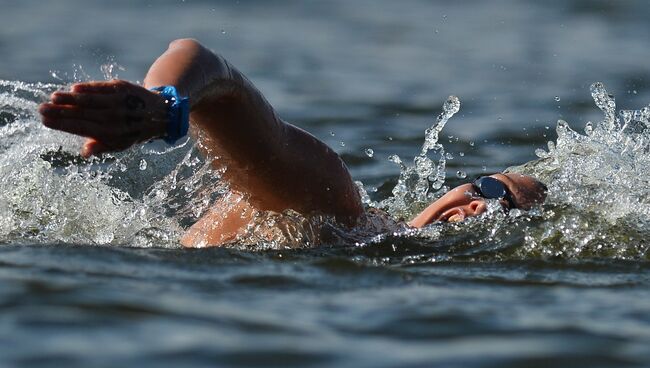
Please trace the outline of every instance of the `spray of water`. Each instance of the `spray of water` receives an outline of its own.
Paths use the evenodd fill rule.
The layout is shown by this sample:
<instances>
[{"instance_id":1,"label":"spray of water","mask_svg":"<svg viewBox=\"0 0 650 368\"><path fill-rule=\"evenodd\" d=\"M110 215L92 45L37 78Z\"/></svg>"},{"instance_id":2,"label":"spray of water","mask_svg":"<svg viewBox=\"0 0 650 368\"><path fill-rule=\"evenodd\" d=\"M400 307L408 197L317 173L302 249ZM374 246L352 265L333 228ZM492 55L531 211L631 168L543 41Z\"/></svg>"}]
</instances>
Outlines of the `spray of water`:
<instances>
[{"instance_id":1,"label":"spray of water","mask_svg":"<svg viewBox=\"0 0 650 368\"><path fill-rule=\"evenodd\" d=\"M191 145L183 144L171 149L154 142L121 153L85 160L76 153L83 139L43 127L36 112L39 103L45 101L51 92L64 86L56 85L0 81L0 187L0 242L19 243L48 243L113 244L143 246L178 246L177 241L183 227L196 220L224 187L214 184L219 174L214 172ZM105 68L108 73L114 69Z\"/></svg>"},{"instance_id":2,"label":"spray of water","mask_svg":"<svg viewBox=\"0 0 650 368\"><path fill-rule=\"evenodd\" d=\"M587 257L595 256L627 258L647 257L650 237L650 182L646 174L650 161L650 107L616 112L616 102L601 83L595 83L591 90L595 103L603 111L604 119L596 124L587 121L583 133L576 132L564 120L557 123L557 141L548 143L548 150L537 150L539 160L510 169L538 177L549 186L549 195L545 209L525 213L516 210L504 215L498 206L491 206L485 216L469 219L461 224L434 225L420 231L414 231L372 209L357 229L342 228L328 217L305 218L295 213L261 213L238 241L242 246L265 244L267 248L302 247L323 244L391 244L391 252L400 252L394 242L432 246L437 252L446 249L444 255L424 256L426 261L469 256L476 258ZM218 185L220 177L189 142L172 149L152 143L100 159L84 160L75 153L82 139L44 128L36 115L37 105L61 85L0 81L0 243L70 243L176 247L181 231L200 217L216 199L229 193L226 185ZM444 192L446 153L439 141L440 131L461 106L458 98L451 96L445 103L438 119L426 132L423 147L409 166L396 156L390 158L402 168L392 198L374 204L363 190L364 202L406 219ZM104 71L112 74L116 67L105 67ZM409 256L409 263L422 255Z\"/></svg>"},{"instance_id":3,"label":"spray of water","mask_svg":"<svg viewBox=\"0 0 650 368\"><path fill-rule=\"evenodd\" d=\"M377 204L370 202L367 193L362 190L362 196L367 204L382 208L394 216L400 218L408 218L412 216L444 192L443 186L445 181L446 171L446 157L444 147L439 141L439 134L451 117L460 110L460 100L455 96L449 96L443 105L443 109L432 126L425 131L425 139L419 154L414 157L412 166L406 166L398 155L389 156L389 160L399 165L400 173L397 184L392 191L393 196ZM430 155L437 157L437 161L431 160Z\"/></svg>"},{"instance_id":4,"label":"spray of water","mask_svg":"<svg viewBox=\"0 0 650 368\"><path fill-rule=\"evenodd\" d=\"M538 149L536 153L540 159L512 169L541 179L549 185L548 209L543 215L543 226L529 228L524 245L520 250L521 255L533 254L568 257L600 256L628 258L647 257L650 237L650 181L646 175L650 162L650 108L646 106L639 110L622 110L617 113L614 97L608 93L602 83L594 83L591 87L592 98L605 117L599 123L586 122L583 135L572 129L567 122L559 120L556 129L558 138L556 142L548 142L548 150Z\"/></svg>"},{"instance_id":5,"label":"spray of water","mask_svg":"<svg viewBox=\"0 0 650 368\"><path fill-rule=\"evenodd\" d=\"M596 105L603 113L603 120L597 123L586 122L583 134L575 131L563 119L557 122L557 140L548 142L548 150L537 149L536 153L539 159L507 170L537 177L548 185L549 191L545 206L528 212L514 210L506 215L496 205L488 207L488 211L482 216L468 219L461 224L434 224L418 231L405 231L376 239L376 246L391 244L391 254L408 237L407 246L397 256L400 263L432 262L451 259L479 260L549 258L582 258L597 257L627 259L650 258L650 179L647 178L647 169L650 165L650 105L637 110L622 110L617 112L614 97L609 94L602 83L594 83L590 90ZM395 190L397 199L403 192L418 186L407 186L409 176L416 178L410 182L418 183L419 176L410 176L416 169L407 167L398 159L393 159L401 165L400 182ZM413 244L430 246L434 253L420 251L413 254L405 249L413 248ZM394 262L394 257L387 257L380 262ZM414 196L397 205L403 207ZM439 163L438 168L444 170L444 166Z\"/></svg>"}]
</instances>

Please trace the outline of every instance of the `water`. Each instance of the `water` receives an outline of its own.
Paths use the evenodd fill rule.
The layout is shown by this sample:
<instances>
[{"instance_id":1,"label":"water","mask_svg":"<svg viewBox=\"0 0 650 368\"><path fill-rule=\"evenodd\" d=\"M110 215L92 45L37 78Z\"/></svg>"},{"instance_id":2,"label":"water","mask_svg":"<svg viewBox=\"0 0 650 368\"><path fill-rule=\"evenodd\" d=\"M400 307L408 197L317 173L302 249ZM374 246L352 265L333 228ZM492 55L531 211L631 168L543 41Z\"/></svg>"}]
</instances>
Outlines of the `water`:
<instances>
[{"instance_id":1,"label":"water","mask_svg":"<svg viewBox=\"0 0 650 368\"><path fill-rule=\"evenodd\" d=\"M467 2L459 4L330 1L326 3L189 1L92 3L77 1L44 5L5 1L0 17L0 217L0 366L382 366L499 367L562 366L633 367L650 366L649 224L647 168L649 159L647 41L649 6L644 2L525 1ZM366 193L365 202L407 216L447 189L472 177L533 161L515 169L542 177L551 190L544 208L506 216L492 206L487 215L458 224L434 225L419 232L397 227L372 237L367 230L315 248L303 241L300 249L276 249L284 243L242 245L242 249L178 249L177 237L218 197L229 193L188 141L172 149L157 142L101 159L83 160L76 154L80 139L43 129L36 116L36 106L51 92L72 81L115 76L140 81L150 63L173 38L191 35L224 55L254 80L284 118L307 129L339 152ZM445 115L442 107L451 93L461 101L458 113ZM289 238L305 229L293 226Z\"/></svg>"}]
</instances>

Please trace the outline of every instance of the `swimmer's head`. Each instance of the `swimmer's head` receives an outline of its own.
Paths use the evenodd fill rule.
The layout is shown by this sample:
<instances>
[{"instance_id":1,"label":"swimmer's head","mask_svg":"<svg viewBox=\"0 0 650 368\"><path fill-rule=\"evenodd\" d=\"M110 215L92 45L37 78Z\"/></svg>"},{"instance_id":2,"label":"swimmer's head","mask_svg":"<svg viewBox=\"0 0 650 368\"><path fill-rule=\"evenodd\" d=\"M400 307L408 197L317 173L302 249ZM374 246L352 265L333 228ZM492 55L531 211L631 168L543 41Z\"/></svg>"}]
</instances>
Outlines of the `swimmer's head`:
<instances>
[{"instance_id":1,"label":"swimmer's head","mask_svg":"<svg viewBox=\"0 0 650 368\"><path fill-rule=\"evenodd\" d=\"M506 210L517 208L524 210L529 210L535 205L543 203L546 197L547 188L544 184L532 177L520 174L512 173L503 174L499 173L473 183L463 184L451 190L433 203L419 215L410 222L410 226L421 227L435 221L456 222L463 221L466 217L478 216L487 210L486 199L496 198Z\"/></svg>"}]
</instances>

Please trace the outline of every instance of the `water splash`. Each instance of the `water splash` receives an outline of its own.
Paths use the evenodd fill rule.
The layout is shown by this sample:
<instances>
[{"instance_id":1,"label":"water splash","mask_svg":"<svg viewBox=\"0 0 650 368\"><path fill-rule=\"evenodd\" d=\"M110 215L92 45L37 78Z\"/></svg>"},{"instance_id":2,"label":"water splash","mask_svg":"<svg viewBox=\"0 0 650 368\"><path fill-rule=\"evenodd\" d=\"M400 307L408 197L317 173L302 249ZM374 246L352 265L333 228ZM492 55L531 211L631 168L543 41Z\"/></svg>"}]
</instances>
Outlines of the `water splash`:
<instances>
[{"instance_id":1,"label":"water splash","mask_svg":"<svg viewBox=\"0 0 650 368\"><path fill-rule=\"evenodd\" d=\"M460 100L455 96L449 96L443 105L443 109L432 126L425 131L425 139L420 152L413 160L413 166L406 166L397 155L391 155L388 159L400 166L400 173L397 184L392 191L393 196L383 201L379 206L385 209L394 216L404 218L410 217L416 212L420 210L440 194L444 184L446 175L446 157L444 147L439 141L439 135L450 118L460 110ZM437 162L428 157L432 154L438 157Z\"/></svg>"},{"instance_id":2,"label":"water splash","mask_svg":"<svg viewBox=\"0 0 650 368\"><path fill-rule=\"evenodd\" d=\"M50 244L63 243L151 247L179 247L178 241L185 228L193 224L220 198L233 195L226 183L220 179L222 172L199 154L198 148L187 141L171 148L153 142L118 153L105 155L101 158L82 159L77 152L84 139L43 127L37 114L37 106L63 85L26 84L19 82L0 81L0 168L0 243ZM393 225L396 229L402 227L384 216L368 214L362 225L350 231L338 225L334 219L326 216L302 216L294 212L281 213L257 213L248 230L237 239L237 247L256 250L315 246L321 244L352 244Z\"/></svg>"},{"instance_id":3,"label":"water splash","mask_svg":"<svg viewBox=\"0 0 650 368\"><path fill-rule=\"evenodd\" d=\"M597 123L586 122L583 135L572 129L566 121L559 120L556 128L557 142L548 142L547 150L537 149L536 154L541 159L512 169L520 172L538 177L549 186L548 205L554 207L544 214L545 221L543 226L529 230L520 253L570 257L587 256L642 257L648 254L650 234L650 182L647 178L647 169L650 164L650 107L644 107L639 110L622 110L617 114L615 100L602 83L593 83L590 90L596 106L603 112L603 120Z\"/></svg>"},{"instance_id":4,"label":"water splash","mask_svg":"<svg viewBox=\"0 0 650 368\"><path fill-rule=\"evenodd\" d=\"M535 152L540 159L508 170L537 177L548 185L549 193L544 209L537 208L527 212L512 210L506 216L497 204L488 201L488 210L484 215L467 219L462 224L434 224L417 231L404 231L377 238L373 246L380 251L390 245L389 252L376 260L380 263L426 263L457 259L470 261L545 258L589 258L650 259L650 181L647 177L647 169L650 165L650 105L637 110L622 110L617 113L615 100L602 83L594 83L590 88L596 106L603 112L603 120L596 123L586 122L583 134L572 129L566 121L559 120L556 127L557 140L548 142L546 150L540 148ZM391 156L391 161L399 164L403 174L410 171L397 156ZM408 190L407 181L401 180L395 190L400 192Z\"/></svg>"},{"instance_id":5,"label":"water splash","mask_svg":"<svg viewBox=\"0 0 650 368\"><path fill-rule=\"evenodd\" d=\"M74 63L72 66L73 71L72 76L73 82L82 82L90 80L92 80L92 78L86 71L83 66L83 65Z\"/></svg>"},{"instance_id":6,"label":"water splash","mask_svg":"<svg viewBox=\"0 0 650 368\"><path fill-rule=\"evenodd\" d=\"M83 65L74 63L71 67L71 71L53 70L49 71L50 76L58 81L62 84L75 83L93 80L97 80L101 77L94 75L92 70L91 73L87 72ZM103 64L99 65L99 71L103 80L107 80L119 79L120 75L119 72L127 69L118 63L113 56L109 56Z\"/></svg>"},{"instance_id":7,"label":"water splash","mask_svg":"<svg viewBox=\"0 0 650 368\"><path fill-rule=\"evenodd\" d=\"M616 103L601 84L594 84L591 90L596 104L604 113L603 121L585 123L584 134L573 130L566 121L558 121L556 141L537 151L539 160L511 169L536 176L546 183L550 190L546 210L526 213L515 210L505 216L497 204L489 202L487 215L456 224L431 226L420 231L409 229L372 209L357 229L344 229L327 217L306 218L290 212L281 214L260 213L240 244L244 247L262 244L262 248L306 247L321 244L391 244L391 252L404 262L428 262L449 259L499 259L549 257L588 257L647 258L650 238L650 181L645 177L650 158L650 108L616 111ZM163 150L150 144L98 159L85 160L76 154L81 138L43 128L36 114L37 105L62 86L0 81L0 243L79 243L175 247L182 231L200 217L216 199L230 192L219 180L220 176L190 143ZM447 154L439 140L439 134L461 105L452 95L443 106L443 111L427 133L422 148L410 167L396 154L388 159L398 165L401 172L392 198L376 204L362 189L363 200L368 206L386 209L397 218L408 217L445 191L444 184ZM407 253L394 245L403 242L418 254Z\"/></svg>"},{"instance_id":8,"label":"water splash","mask_svg":"<svg viewBox=\"0 0 650 368\"><path fill-rule=\"evenodd\" d=\"M220 185L214 186L216 173L209 169L209 163L201 159L195 148L182 145L161 155L152 143L125 151L126 152L85 160L76 153L82 142L81 138L45 128L37 115L37 105L62 86L49 84L29 84L20 82L0 81L0 116L5 124L0 124L0 236L0 242L21 243L42 243L123 244L139 246L177 246L177 240L183 228L200 216L220 189ZM148 174L143 176L141 170L147 170ZM192 193L201 193L199 198Z\"/></svg>"},{"instance_id":9,"label":"water splash","mask_svg":"<svg viewBox=\"0 0 650 368\"><path fill-rule=\"evenodd\" d=\"M616 106L614 96L609 94L606 90L604 85L600 82L594 82L590 87L590 91L593 99L600 110L604 113L605 117L602 123L605 125L604 128L609 131L614 131L616 123L615 112Z\"/></svg>"},{"instance_id":10,"label":"water splash","mask_svg":"<svg viewBox=\"0 0 650 368\"><path fill-rule=\"evenodd\" d=\"M116 62L116 60L111 56L106 63L100 66L100 70L102 74L104 79L107 80L118 79L119 75L118 71L125 71L126 69L122 66Z\"/></svg>"}]
</instances>

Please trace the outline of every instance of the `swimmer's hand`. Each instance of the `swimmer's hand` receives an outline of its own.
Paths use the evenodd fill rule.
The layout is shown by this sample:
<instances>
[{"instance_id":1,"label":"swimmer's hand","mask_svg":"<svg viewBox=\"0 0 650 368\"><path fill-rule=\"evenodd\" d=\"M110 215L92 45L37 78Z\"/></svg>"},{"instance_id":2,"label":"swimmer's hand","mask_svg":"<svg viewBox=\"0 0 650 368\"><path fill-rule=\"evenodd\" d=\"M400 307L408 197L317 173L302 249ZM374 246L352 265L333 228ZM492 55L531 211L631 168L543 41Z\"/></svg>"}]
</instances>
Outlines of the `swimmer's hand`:
<instances>
[{"instance_id":1,"label":"swimmer's hand","mask_svg":"<svg viewBox=\"0 0 650 368\"><path fill-rule=\"evenodd\" d=\"M74 84L69 92L59 91L53 93L49 102L41 104L39 110L44 125L48 127L88 138L81 149L81 156L87 157L105 152L123 151L135 144L155 138L162 137L166 134L167 108L163 97L141 86L121 80L87 82Z\"/></svg>"}]
</instances>

